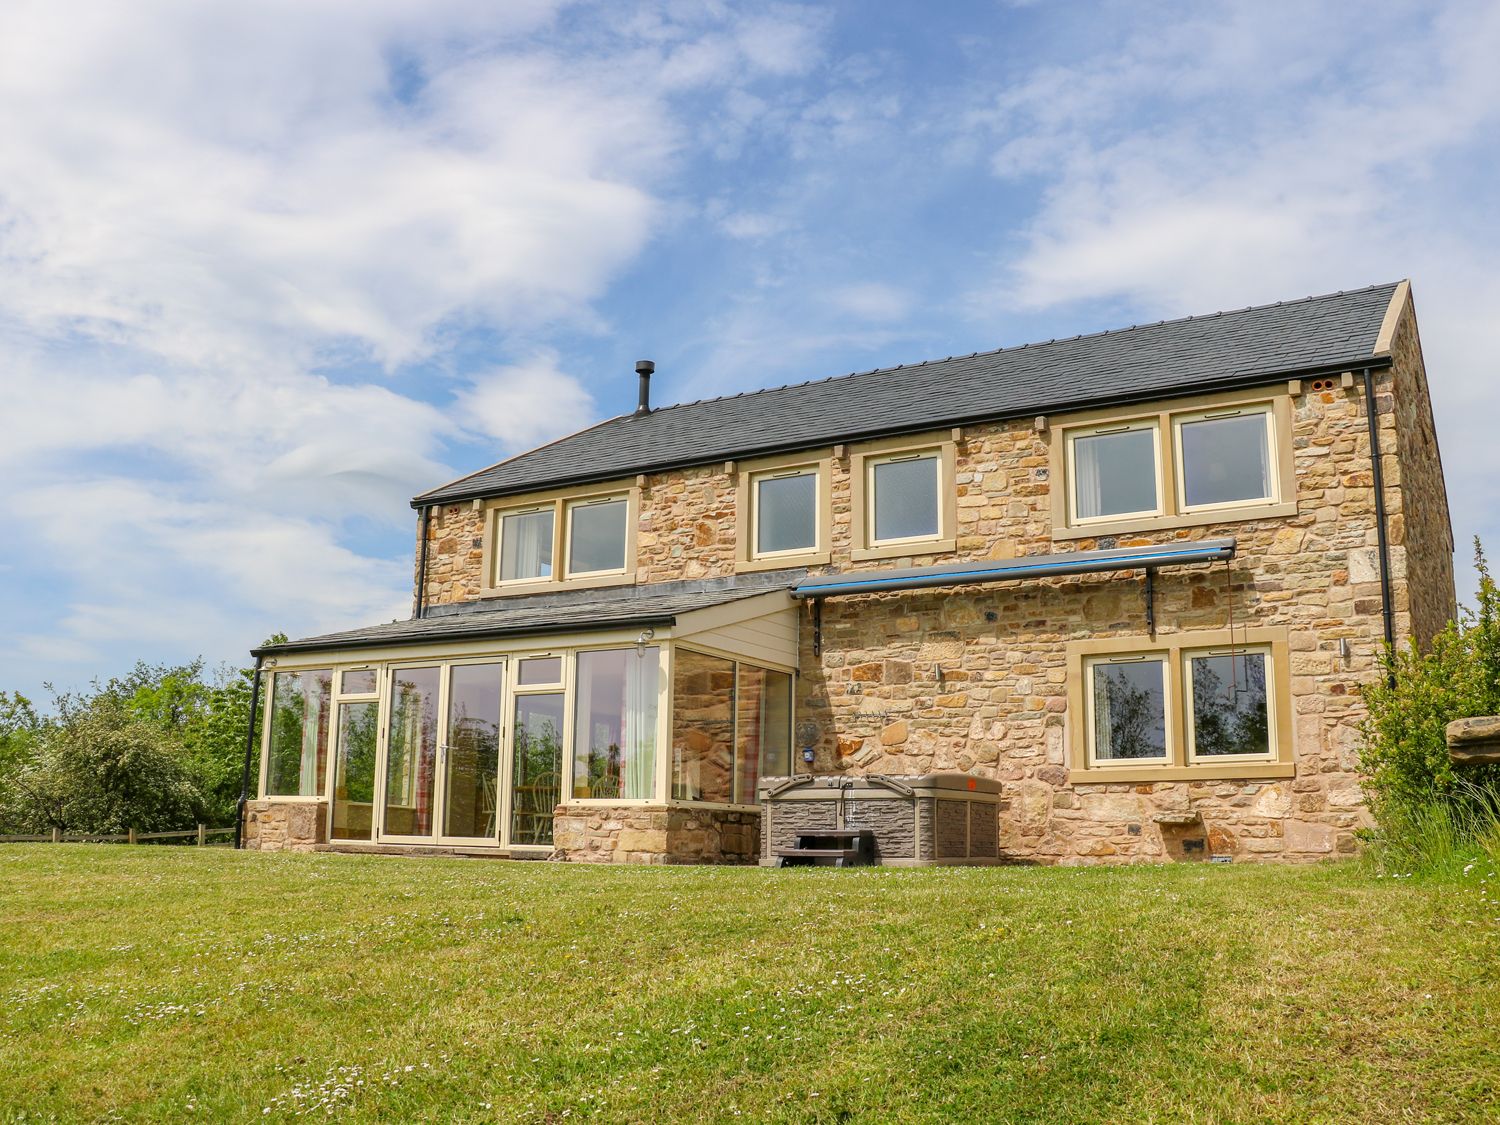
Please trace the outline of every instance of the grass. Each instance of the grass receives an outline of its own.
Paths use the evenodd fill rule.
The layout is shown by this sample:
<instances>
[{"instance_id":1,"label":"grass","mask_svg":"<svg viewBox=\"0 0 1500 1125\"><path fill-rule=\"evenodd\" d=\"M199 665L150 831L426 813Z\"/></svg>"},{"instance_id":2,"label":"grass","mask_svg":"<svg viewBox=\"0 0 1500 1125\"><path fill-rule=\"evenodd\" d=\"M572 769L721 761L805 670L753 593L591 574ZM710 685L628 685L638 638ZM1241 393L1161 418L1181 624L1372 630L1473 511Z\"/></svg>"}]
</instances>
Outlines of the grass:
<instances>
[{"instance_id":1,"label":"grass","mask_svg":"<svg viewBox=\"0 0 1500 1125\"><path fill-rule=\"evenodd\" d=\"M726 1120L843 1121L1011 1120L1147 1122L1493 1120L1500 1111L1500 878L1484 864L1454 878L1384 878L1359 863L1306 868L1176 866L1126 869L815 870L655 869L89 845L4 845L0 860L0 1121L276 1120L301 1115L394 1121Z\"/></svg>"}]
</instances>

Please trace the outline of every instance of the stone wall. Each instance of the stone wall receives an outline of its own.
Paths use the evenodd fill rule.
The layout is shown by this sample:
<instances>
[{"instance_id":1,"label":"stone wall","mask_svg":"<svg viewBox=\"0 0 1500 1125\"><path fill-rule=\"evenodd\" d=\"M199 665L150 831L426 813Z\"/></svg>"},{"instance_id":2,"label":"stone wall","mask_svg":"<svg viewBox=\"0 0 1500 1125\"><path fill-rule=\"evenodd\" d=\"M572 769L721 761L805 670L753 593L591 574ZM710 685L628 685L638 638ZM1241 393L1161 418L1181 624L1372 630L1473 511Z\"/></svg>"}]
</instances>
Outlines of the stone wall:
<instances>
[{"instance_id":1,"label":"stone wall","mask_svg":"<svg viewBox=\"0 0 1500 1125\"><path fill-rule=\"evenodd\" d=\"M723 863L754 863L759 849L759 814L755 812L635 805L606 806L559 805L554 816L554 860L577 862L672 864Z\"/></svg>"},{"instance_id":2,"label":"stone wall","mask_svg":"<svg viewBox=\"0 0 1500 1125\"><path fill-rule=\"evenodd\" d=\"M247 850L279 851L311 851L327 841L327 809L324 801L262 800L248 802L246 806L243 845Z\"/></svg>"},{"instance_id":3,"label":"stone wall","mask_svg":"<svg viewBox=\"0 0 1500 1125\"><path fill-rule=\"evenodd\" d=\"M1401 510L1390 519L1389 535L1393 545L1403 547L1411 580L1409 584L1410 635L1425 649L1433 636L1455 617L1453 538L1437 437L1414 311L1408 298L1392 341L1392 354L1395 364L1392 383L1395 450L1384 444L1383 474L1394 477L1401 494Z\"/></svg>"}]
</instances>

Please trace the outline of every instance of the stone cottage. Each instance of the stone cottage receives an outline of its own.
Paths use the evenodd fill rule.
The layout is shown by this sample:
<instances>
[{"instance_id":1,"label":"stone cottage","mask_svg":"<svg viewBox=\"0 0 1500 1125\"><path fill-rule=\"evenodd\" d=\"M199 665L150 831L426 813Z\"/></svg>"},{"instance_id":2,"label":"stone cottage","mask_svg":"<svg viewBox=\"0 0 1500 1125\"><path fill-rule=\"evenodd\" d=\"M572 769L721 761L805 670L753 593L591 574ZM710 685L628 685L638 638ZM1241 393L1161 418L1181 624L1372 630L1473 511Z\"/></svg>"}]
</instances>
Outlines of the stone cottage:
<instances>
[{"instance_id":1,"label":"stone cottage","mask_svg":"<svg viewBox=\"0 0 1500 1125\"><path fill-rule=\"evenodd\" d=\"M997 861L1068 863L1199 858L1302 860L1352 853L1364 813L1356 768L1361 684L1377 675L1384 645L1428 641L1455 613L1452 533L1410 286L1404 282L658 408L649 405L650 363L639 364L640 408L419 495L412 618L258 649L265 713L258 796L245 804L248 847L393 849L617 862L755 862L769 796L800 779L958 777L991 800L979 846Z\"/></svg>"}]
</instances>

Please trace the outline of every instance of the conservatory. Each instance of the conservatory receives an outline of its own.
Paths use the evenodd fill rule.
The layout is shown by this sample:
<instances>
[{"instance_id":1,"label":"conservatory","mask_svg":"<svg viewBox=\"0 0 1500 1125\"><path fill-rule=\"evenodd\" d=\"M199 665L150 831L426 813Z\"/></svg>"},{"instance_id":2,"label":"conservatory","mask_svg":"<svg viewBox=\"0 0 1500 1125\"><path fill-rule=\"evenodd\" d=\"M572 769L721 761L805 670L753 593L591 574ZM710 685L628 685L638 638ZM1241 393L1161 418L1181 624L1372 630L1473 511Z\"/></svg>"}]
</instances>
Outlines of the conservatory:
<instances>
[{"instance_id":1,"label":"conservatory","mask_svg":"<svg viewBox=\"0 0 1500 1125\"><path fill-rule=\"evenodd\" d=\"M663 862L753 862L758 844L758 778L790 773L797 642L796 610L785 591L757 589L614 597L437 616L258 649L264 687L259 798L246 807L246 845L266 849L430 850L534 858Z\"/></svg>"}]
</instances>

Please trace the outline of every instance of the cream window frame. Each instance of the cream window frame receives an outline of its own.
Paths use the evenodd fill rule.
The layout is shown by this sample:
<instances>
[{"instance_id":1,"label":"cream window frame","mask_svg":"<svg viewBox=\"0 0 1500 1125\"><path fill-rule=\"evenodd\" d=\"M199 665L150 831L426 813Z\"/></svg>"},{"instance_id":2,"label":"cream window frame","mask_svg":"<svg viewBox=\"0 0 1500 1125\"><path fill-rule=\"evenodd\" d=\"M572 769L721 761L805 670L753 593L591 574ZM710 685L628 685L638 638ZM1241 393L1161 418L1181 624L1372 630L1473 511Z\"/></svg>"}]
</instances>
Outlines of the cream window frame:
<instances>
[{"instance_id":1,"label":"cream window frame","mask_svg":"<svg viewBox=\"0 0 1500 1125\"><path fill-rule=\"evenodd\" d=\"M1172 440L1175 476L1177 510L1182 513L1216 512L1244 508L1256 508L1280 502L1280 475L1276 470L1276 427L1272 403L1266 402L1241 406L1229 406L1216 409L1174 414L1172 418ZM1181 434L1184 426L1199 422L1234 417L1243 417L1251 414L1262 414L1267 457L1267 480L1269 495L1215 504L1189 505L1186 501L1187 479Z\"/></svg>"},{"instance_id":2,"label":"cream window frame","mask_svg":"<svg viewBox=\"0 0 1500 1125\"><path fill-rule=\"evenodd\" d=\"M1160 517L1165 514L1164 501L1166 483L1164 479L1160 420L1155 417L1118 423L1109 423L1095 427L1081 426L1070 429L1065 436L1067 457L1067 498L1069 525L1078 527ZM1121 513L1110 513L1088 517L1077 515L1077 496L1076 445L1079 440L1142 431L1153 432L1153 480L1157 502L1153 508Z\"/></svg>"},{"instance_id":3,"label":"cream window frame","mask_svg":"<svg viewBox=\"0 0 1500 1125\"><path fill-rule=\"evenodd\" d=\"M1229 629L1198 630L1168 635L1098 638L1070 642L1066 647L1068 695L1067 724L1069 783L1283 779L1295 776L1289 633L1284 625ZM1234 756L1228 760L1220 756L1190 762L1187 751L1189 704L1185 689L1185 656L1229 649L1237 651L1264 651L1269 654L1268 689L1273 755L1267 758ZM1165 653L1168 663L1168 745L1171 751L1169 763L1095 765L1090 758L1090 707L1086 699L1091 685L1085 672L1088 662L1100 657Z\"/></svg>"},{"instance_id":4,"label":"cream window frame","mask_svg":"<svg viewBox=\"0 0 1500 1125\"><path fill-rule=\"evenodd\" d=\"M750 480L751 502L751 552L755 560L780 559L817 553L822 545L823 532L817 510L817 493L821 483L821 475L815 465L781 470L771 469L755 474ZM767 480L811 477L814 483L813 542L807 545L775 550L764 551L759 548L759 530L762 505L760 487Z\"/></svg>"},{"instance_id":5,"label":"cream window frame","mask_svg":"<svg viewBox=\"0 0 1500 1125\"><path fill-rule=\"evenodd\" d=\"M484 503L481 597L497 597L569 589L580 589L628 584L635 582L637 564L638 532L641 510L641 490L639 486L616 483L554 490L520 497L508 497ZM574 573L568 571L572 509L583 504L623 499L627 503L625 536L624 568L607 571ZM552 573L549 577L506 580L499 579L501 543L501 521L507 516L548 509L553 511Z\"/></svg>"},{"instance_id":6,"label":"cream window frame","mask_svg":"<svg viewBox=\"0 0 1500 1125\"><path fill-rule=\"evenodd\" d=\"M1276 663L1269 644L1258 644L1213 648L1184 648L1180 654L1184 692L1183 705L1186 755L1189 765L1271 762L1278 761L1278 731L1275 719L1278 707L1276 677ZM1201 756L1197 755L1193 699L1192 660L1196 657L1211 656L1241 656L1262 654L1267 662L1266 688L1268 719L1268 751L1260 754L1211 755Z\"/></svg>"},{"instance_id":7,"label":"cream window frame","mask_svg":"<svg viewBox=\"0 0 1500 1125\"><path fill-rule=\"evenodd\" d=\"M1054 420L1049 428L1049 471L1053 541L1064 541L1297 515L1297 490L1292 446L1293 420L1291 397L1282 383L1279 390L1259 389L1194 396L1143 407L1082 412ZM1273 499L1185 508L1181 501L1178 423L1235 409L1264 411L1268 417ZM1119 424L1156 424L1159 513L1152 515L1076 519L1073 499L1072 438Z\"/></svg>"},{"instance_id":8,"label":"cream window frame","mask_svg":"<svg viewBox=\"0 0 1500 1125\"><path fill-rule=\"evenodd\" d=\"M866 443L850 454L850 510L852 541L850 556L853 562L952 553L956 550L956 441L930 434ZM909 457L934 456L937 461L937 535L904 538L874 541L874 470L877 465Z\"/></svg>"},{"instance_id":9,"label":"cream window frame","mask_svg":"<svg viewBox=\"0 0 1500 1125\"><path fill-rule=\"evenodd\" d=\"M559 570L558 550L561 539L558 514L555 504L532 504L497 510L492 520L494 545L493 572L486 572L494 589L510 589L535 587L549 585L557 581ZM552 551L551 574L542 576L507 579L500 578L500 569L503 564L503 532L504 522L507 518L533 514L550 511L552 518Z\"/></svg>"},{"instance_id":10,"label":"cream window frame","mask_svg":"<svg viewBox=\"0 0 1500 1125\"><path fill-rule=\"evenodd\" d=\"M274 803L329 803L332 789L335 729L339 696L333 688L341 685L341 668L336 662L316 659L319 654L309 654L312 659L282 664L274 660L267 662L259 708L261 728L256 800ZM295 674L325 670L332 671L329 704L329 745L322 783L324 793L311 795L291 794L272 794L268 792L270 748L273 724L271 718L275 696L275 677L279 674Z\"/></svg>"},{"instance_id":11,"label":"cream window frame","mask_svg":"<svg viewBox=\"0 0 1500 1125\"><path fill-rule=\"evenodd\" d=\"M641 647L641 641L594 644L578 647L570 651L565 675L567 684L566 723L569 740L564 753L563 804L602 807L620 806L641 807L665 805L668 801L669 775L663 772L662 759L670 759L671 714L672 642L653 638L642 647L657 649L658 675L655 761L651 796L646 798L587 798L574 796L573 789L576 760L576 731L578 696L577 658L585 652L615 651Z\"/></svg>"},{"instance_id":12,"label":"cream window frame","mask_svg":"<svg viewBox=\"0 0 1500 1125\"><path fill-rule=\"evenodd\" d=\"M800 566L827 565L831 560L832 518L832 457L827 453L803 453L763 458L740 463L737 467L736 494L736 529L735 568L737 572L754 572ZM812 549L762 553L757 551L758 503L757 482L765 477L794 472L816 472L816 543Z\"/></svg>"},{"instance_id":13,"label":"cream window frame","mask_svg":"<svg viewBox=\"0 0 1500 1125\"><path fill-rule=\"evenodd\" d=\"M1088 658L1083 661L1086 752L1086 759L1090 769L1107 770L1171 765L1174 757L1172 713L1175 704L1169 653L1163 650L1120 654L1108 654ZM1097 668L1117 665L1155 662L1161 668L1163 710L1162 715L1164 742L1163 755L1153 758L1103 758L1098 755L1096 737L1094 675Z\"/></svg>"},{"instance_id":14,"label":"cream window frame","mask_svg":"<svg viewBox=\"0 0 1500 1125\"><path fill-rule=\"evenodd\" d=\"M563 582L579 579L593 579L624 575L630 568L630 540L631 504L628 494L611 494L607 495L568 500L562 503L564 523L563 545L566 553L563 560ZM576 571L572 569L571 554L574 515L579 509L621 503L625 504L625 541L622 545L622 563L620 567L591 571Z\"/></svg>"}]
</instances>

